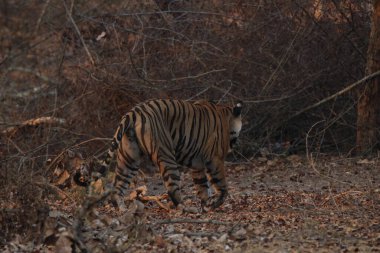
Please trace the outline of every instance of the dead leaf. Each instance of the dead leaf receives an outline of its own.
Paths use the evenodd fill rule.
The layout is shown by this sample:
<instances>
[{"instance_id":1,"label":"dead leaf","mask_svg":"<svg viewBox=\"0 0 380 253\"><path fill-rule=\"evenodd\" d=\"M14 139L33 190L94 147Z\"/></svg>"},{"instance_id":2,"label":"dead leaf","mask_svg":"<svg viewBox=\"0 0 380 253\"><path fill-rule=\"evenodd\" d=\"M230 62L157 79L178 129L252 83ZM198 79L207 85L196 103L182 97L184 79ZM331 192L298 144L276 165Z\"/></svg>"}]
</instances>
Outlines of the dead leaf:
<instances>
[{"instance_id":1,"label":"dead leaf","mask_svg":"<svg viewBox=\"0 0 380 253\"><path fill-rule=\"evenodd\" d=\"M62 233L60 237L58 239L56 243L55 252L58 253L72 253L73 251L72 252L73 243L69 237L67 232L63 233Z\"/></svg>"},{"instance_id":2,"label":"dead leaf","mask_svg":"<svg viewBox=\"0 0 380 253\"><path fill-rule=\"evenodd\" d=\"M97 194L102 194L104 191L104 184L102 179L100 178L94 182L92 182L90 187L92 187L93 192Z\"/></svg>"},{"instance_id":3,"label":"dead leaf","mask_svg":"<svg viewBox=\"0 0 380 253\"><path fill-rule=\"evenodd\" d=\"M161 235L157 235L156 237L155 235L155 243L159 248L163 248L165 247L167 243L166 242Z\"/></svg>"},{"instance_id":4,"label":"dead leaf","mask_svg":"<svg viewBox=\"0 0 380 253\"><path fill-rule=\"evenodd\" d=\"M64 170L59 176L59 177L55 183L53 184L58 185L64 185L66 181L70 178L70 175L68 171L66 170Z\"/></svg>"},{"instance_id":5,"label":"dead leaf","mask_svg":"<svg viewBox=\"0 0 380 253\"><path fill-rule=\"evenodd\" d=\"M246 239L247 233L247 232L244 228L240 228L240 229L233 233L232 234L233 237L237 240L242 240Z\"/></svg>"},{"instance_id":6,"label":"dead leaf","mask_svg":"<svg viewBox=\"0 0 380 253\"><path fill-rule=\"evenodd\" d=\"M370 160L366 158L364 159L358 160L356 163L359 165L366 165L371 164L371 165L375 164L375 161L374 160Z\"/></svg>"},{"instance_id":7,"label":"dead leaf","mask_svg":"<svg viewBox=\"0 0 380 253\"><path fill-rule=\"evenodd\" d=\"M98 35L96 39L98 41L106 37L106 32L102 31L101 34Z\"/></svg>"}]
</instances>

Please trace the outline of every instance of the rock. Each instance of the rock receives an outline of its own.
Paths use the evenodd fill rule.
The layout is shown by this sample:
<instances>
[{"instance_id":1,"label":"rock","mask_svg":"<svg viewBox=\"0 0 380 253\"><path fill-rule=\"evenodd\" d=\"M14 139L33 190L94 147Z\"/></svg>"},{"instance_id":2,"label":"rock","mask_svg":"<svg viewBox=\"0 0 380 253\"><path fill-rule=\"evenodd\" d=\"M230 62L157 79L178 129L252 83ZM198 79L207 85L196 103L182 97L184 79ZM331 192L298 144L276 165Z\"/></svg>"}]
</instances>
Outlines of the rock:
<instances>
[{"instance_id":1,"label":"rock","mask_svg":"<svg viewBox=\"0 0 380 253\"><path fill-rule=\"evenodd\" d=\"M232 236L237 240L242 240L246 239L247 233L247 232L244 228L240 228L240 229L233 233Z\"/></svg>"},{"instance_id":2,"label":"rock","mask_svg":"<svg viewBox=\"0 0 380 253\"><path fill-rule=\"evenodd\" d=\"M225 233L221 236L220 237L217 241L223 243L227 240L228 235L229 234Z\"/></svg>"}]
</instances>

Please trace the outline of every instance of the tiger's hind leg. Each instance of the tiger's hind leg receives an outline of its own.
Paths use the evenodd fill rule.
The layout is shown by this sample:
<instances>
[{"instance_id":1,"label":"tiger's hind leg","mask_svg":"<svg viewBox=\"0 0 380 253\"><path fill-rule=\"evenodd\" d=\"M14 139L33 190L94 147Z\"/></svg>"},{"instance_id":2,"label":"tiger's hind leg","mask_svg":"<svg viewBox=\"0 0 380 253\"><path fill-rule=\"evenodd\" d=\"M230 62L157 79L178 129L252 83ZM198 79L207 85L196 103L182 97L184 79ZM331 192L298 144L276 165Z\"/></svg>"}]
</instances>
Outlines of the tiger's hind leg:
<instances>
[{"instance_id":1,"label":"tiger's hind leg","mask_svg":"<svg viewBox=\"0 0 380 253\"><path fill-rule=\"evenodd\" d=\"M194 185L197 192L197 196L201 201L202 210L204 206L206 206L208 198L209 198L209 185L206 172L206 168L191 168L191 173Z\"/></svg>"},{"instance_id":2,"label":"tiger's hind leg","mask_svg":"<svg viewBox=\"0 0 380 253\"><path fill-rule=\"evenodd\" d=\"M117 167L115 173L114 183L114 187L116 191L114 198L118 206L119 210L123 211L127 210L124 201L124 196L128 190L130 185L138 173L141 157L141 151L138 145L135 133L136 132L132 129L126 131L121 140L117 153Z\"/></svg>"},{"instance_id":3,"label":"tiger's hind leg","mask_svg":"<svg viewBox=\"0 0 380 253\"><path fill-rule=\"evenodd\" d=\"M174 160L170 161L165 161L161 158L158 162L159 170L160 168L160 173L164 182L165 187L171 200L176 207L180 204L182 203L182 197L180 191L180 174L179 167L175 162Z\"/></svg>"},{"instance_id":4,"label":"tiger's hind leg","mask_svg":"<svg viewBox=\"0 0 380 253\"><path fill-rule=\"evenodd\" d=\"M226 179L225 174L224 164L223 160L218 159L214 159L214 160L206 164L208 177L212 186L213 186L215 192L214 196L210 197L208 200L206 205L207 209L215 209L222 205L224 202L228 194Z\"/></svg>"}]
</instances>

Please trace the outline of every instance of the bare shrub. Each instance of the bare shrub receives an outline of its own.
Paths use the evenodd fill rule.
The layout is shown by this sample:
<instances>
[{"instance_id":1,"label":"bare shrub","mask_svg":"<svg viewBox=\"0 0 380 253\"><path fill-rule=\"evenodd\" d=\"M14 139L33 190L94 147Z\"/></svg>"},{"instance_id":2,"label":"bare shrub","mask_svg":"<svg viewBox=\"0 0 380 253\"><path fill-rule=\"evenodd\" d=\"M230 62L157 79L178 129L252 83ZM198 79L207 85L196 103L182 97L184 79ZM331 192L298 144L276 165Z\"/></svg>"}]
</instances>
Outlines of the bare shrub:
<instances>
[{"instance_id":1,"label":"bare shrub","mask_svg":"<svg viewBox=\"0 0 380 253\"><path fill-rule=\"evenodd\" d=\"M317 1L215 1L89 1L20 1L6 0L0 7L0 62L1 102L0 113L1 131L30 119L48 116L66 119L66 126L37 126L14 136L2 136L0 143L2 193L4 200L24 185L31 185L29 180L21 184L25 172L31 180L35 174L43 175L44 162L64 149L92 138L111 136L120 118L132 105L149 98L168 97L193 100L206 99L229 103L235 100L243 100L246 106L241 154L248 158L258 153L260 148L265 147L280 153L303 151L305 147L305 136L309 138L310 150L346 153L352 148L354 142L356 97L354 91L348 93L296 117L292 117L302 109L342 89L363 76L369 30L369 12L368 1L351 0ZM104 149L106 141L98 139L85 147L89 154L99 155ZM20 184L10 179L19 178ZM312 128L317 121L322 123Z\"/></svg>"}]
</instances>

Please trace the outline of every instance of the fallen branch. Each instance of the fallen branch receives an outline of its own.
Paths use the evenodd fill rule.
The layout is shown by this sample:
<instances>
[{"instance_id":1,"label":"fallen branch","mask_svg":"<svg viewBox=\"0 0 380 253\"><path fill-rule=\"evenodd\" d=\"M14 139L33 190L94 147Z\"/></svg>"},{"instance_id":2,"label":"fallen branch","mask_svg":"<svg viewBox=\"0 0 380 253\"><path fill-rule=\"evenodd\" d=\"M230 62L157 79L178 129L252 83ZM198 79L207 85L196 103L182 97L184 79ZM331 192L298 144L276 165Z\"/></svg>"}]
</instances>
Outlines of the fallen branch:
<instances>
[{"instance_id":1,"label":"fallen branch","mask_svg":"<svg viewBox=\"0 0 380 253\"><path fill-rule=\"evenodd\" d=\"M168 219L159 221L154 224L156 225L160 224L164 224L183 223L189 223L206 224L225 225L231 225L231 223L224 222L216 220L208 219L209 220L191 219L186 218L182 219Z\"/></svg>"},{"instance_id":2,"label":"fallen branch","mask_svg":"<svg viewBox=\"0 0 380 253\"><path fill-rule=\"evenodd\" d=\"M153 201L155 201L159 206L167 211L171 210L170 209L169 205L166 205L161 202L161 200L166 199L168 199L168 195L166 194L162 195L156 196L142 196L138 197L138 199L144 202Z\"/></svg>"},{"instance_id":3,"label":"fallen branch","mask_svg":"<svg viewBox=\"0 0 380 253\"><path fill-rule=\"evenodd\" d=\"M165 234L168 235L183 235L189 237L220 237L221 235L220 233L216 232L192 232L186 231L184 232L172 232Z\"/></svg>"},{"instance_id":4,"label":"fallen branch","mask_svg":"<svg viewBox=\"0 0 380 253\"><path fill-rule=\"evenodd\" d=\"M27 120L19 124L14 125L16 126L10 127L2 131L2 134L7 135L13 135L23 128L28 127L35 126L33 127L38 126L42 124L53 124L62 125L66 123L66 120L62 118L50 117L43 117L32 119Z\"/></svg>"},{"instance_id":5,"label":"fallen branch","mask_svg":"<svg viewBox=\"0 0 380 253\"><path fill-rule=\"evenodd\" d=\"M145 195L147 192L148 188L144 185L145 186L141 186L136 189L129 194L129 199L130 201L136 199L142 202L155 201L159 206L167 211L171 210L169 206L162 203L161 200L166 199L168 199L168 194L165 194L157 196L145 196Z\"/></svg>"}]
</instances>

